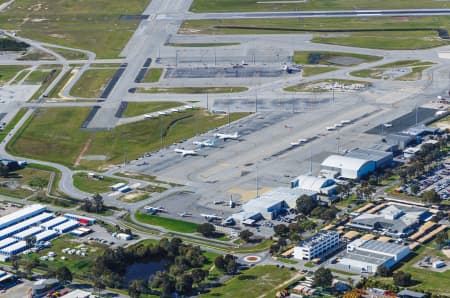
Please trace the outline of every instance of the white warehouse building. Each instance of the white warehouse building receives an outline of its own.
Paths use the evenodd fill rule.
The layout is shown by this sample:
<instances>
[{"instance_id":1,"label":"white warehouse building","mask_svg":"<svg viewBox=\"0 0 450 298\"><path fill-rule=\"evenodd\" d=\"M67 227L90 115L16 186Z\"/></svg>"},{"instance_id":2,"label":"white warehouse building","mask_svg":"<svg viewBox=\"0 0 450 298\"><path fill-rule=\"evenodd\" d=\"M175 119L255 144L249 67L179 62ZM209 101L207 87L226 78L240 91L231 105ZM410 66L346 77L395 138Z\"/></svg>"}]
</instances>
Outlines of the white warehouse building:
<instances>
[{"instance_id":1,"label":"white warehouse building","mask_svg":"<svg viewBox=\"0 0 450 298\"><path fill-rule=\"evenodd\" d=\"M321 231L313 236L304 240L297 244L294 248L294 258L302 260L311 260L315 258L319 258L328 254L336 250L339 246L339 234L334 231Z\"/></svg>"},{"instance_id":2,"label":"white warehouse building","mask_svg":"<svg viewBox=\"0 0 450 298\"><path fill-rule=\"evenodd\" d=\"M376 272L379 266L383 266L387 268L392 268L397 263L407 256L411 252L408 246L374 240L368 240L358 239L347 245L347 253L341 258L339 263L347 270L355 272L355 271L372 273Z\"/></svg>"},{"instance_id":3,"label":"white warehouse building","mask_svg":"<svg viewBox=\"0 0 450 298\"><path fill-rule=\"evenodd\" d=\"M338 176L349 179L359 179L375 171L376 167L376 163L374 161L351 157L338 155L331 155L322 162L321 166L321 170L334 173L334 176Z\"/></svg>"},{"instance_id":4,"label":"white warehouse building","mask_svg":"<svg viewBox=\"0 0 450 298\"><path fill-rule=\"evenodd\" d=\"M316 192L314 193L324 194L329 196L337 192L337 186L334 180L326 178L306 175L300 175L295 179L291 182L291 186L293 189L297 189L305 191Z\"/></svg>"}]
</instances>

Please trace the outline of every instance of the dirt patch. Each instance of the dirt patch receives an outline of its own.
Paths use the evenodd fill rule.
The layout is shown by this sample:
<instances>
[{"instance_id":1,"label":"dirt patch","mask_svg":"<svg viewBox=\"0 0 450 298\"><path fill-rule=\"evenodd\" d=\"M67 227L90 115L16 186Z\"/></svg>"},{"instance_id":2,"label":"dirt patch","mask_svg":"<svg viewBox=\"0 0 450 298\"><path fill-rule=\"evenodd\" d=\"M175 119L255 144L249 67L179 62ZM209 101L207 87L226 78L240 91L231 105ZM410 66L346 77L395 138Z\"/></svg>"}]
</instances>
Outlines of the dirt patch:
<instances>
[{"instance_id":1,"label":"dirt patch","mask_svg":"<svg viewBox=\"0 0 450 298\"><path fill-rule=\"evenodd\" d=\"M95 133L93 133L84 145L76 160L74 164L74 166L78 166L80 163L82 159L84 154L89 148L92 142L94 137L95 137Z\"/></svg>"},{"instance_id":2,"label":"dirt patch","mask_svg":"<svg viewBox=\"0 0 450 298\"><path fill-rule=\"evenodd\" d=\"M447 258L450 259L450 249L443 249L442 252L445 256L446 255Z\"/></svg>"},{"instance_id":3,"label":"dirt patch","mask_svg":"<svg viewBox=\"0 0 450 298\"><path fill-rule=\"evenodd\" d=\"M229 190L226 192L239 195L241 201L246 202L256 197L256 190L246 190L238 188L233 188ZM268 187L264 187L258 191L258 194L261 195L268 191L272 189L273 188Z\"/></svg>"}]
</instances>

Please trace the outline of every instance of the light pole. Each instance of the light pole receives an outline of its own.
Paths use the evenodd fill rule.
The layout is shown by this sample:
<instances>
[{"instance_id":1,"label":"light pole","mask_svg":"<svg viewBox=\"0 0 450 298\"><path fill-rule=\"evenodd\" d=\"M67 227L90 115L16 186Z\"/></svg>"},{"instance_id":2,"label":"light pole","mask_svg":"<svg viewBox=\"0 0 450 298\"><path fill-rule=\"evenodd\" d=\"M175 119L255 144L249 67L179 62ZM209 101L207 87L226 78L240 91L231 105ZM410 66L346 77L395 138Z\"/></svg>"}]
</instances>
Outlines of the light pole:
<instances>
[{"instance_id":1,"label":"light pole","mask_svg":"<svg viewBox=\"0 0 450 298\"><path fill-rule=\"evenodd\" d=\"M161 151L163 148L163 136L162 121L163 115L160 115L159 120L160 118L160 141Z\"/></svg>"}]
</instances>

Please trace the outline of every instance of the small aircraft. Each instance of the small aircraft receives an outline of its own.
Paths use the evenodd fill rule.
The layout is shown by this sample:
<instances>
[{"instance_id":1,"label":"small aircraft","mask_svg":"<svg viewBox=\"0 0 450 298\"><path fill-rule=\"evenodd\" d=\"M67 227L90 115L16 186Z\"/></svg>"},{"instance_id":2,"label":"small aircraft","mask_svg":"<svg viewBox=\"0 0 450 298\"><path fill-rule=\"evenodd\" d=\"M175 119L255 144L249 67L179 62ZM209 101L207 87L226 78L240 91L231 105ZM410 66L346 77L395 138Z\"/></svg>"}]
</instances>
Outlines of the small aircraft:
<instances>
[{"instance_id":1,"label":"small aircraft","mask_svg":"<svg viewBox=\"0 0 450 298\"><path fill-rule=\"evenodd\" d=\"M209 221L214 220L222 220L222 217L216 215L208 214L199 214L203 217Z\"/></svg>"},{"instance_id":2,"label":"small aircraft","mask_svg":"<svg viewBox=\"0 0 450 298\"><path fill-rule=\"evenodd\" d=\"M204 141L194 141L193 144L201 147L215 147L216 145L216 140L206 140Z\"/></svg>"},{"instance_id":3,"label":"small aircraft","mask_svg":"<svg viewBox=\"0 0 450 298\"><path fill-rule=\"evenodd\" d=\"M191 215L191 214L186 212L182 212L177 214L181 217L190 217Z\"/></svg>"},{"instance_id":4,"label":"small aircraft","mask_svg":"<svg viewBox=\"0 0 450 298\"><path fill-rule=\"evenodd\" d=\"M343 125L350 124L353 122L350 120L342 120L340 123Z\"/></svg>"},{"instance_id":5,"label":"small aircraft","mask_svg":"<svg viewBox=\"0 0 450 298\"><path fill-rule=\"evenodd\" d=\"M233 133L235 134L230 134L218 133L214 134L214 137L221 139L225 141L228 139L236 140L239 139L240 135L239 136L238 132Z\"/></svg>"},{"instance_id":6,"label":"small aircraft","mask_svg":"<svg viewBox=\"0 0 450 298\"><path fill-rule=\"evenodd\" d=\"M382 125L384 125L384 127L388 128L394 126L390 123L386 123Z\"/></svg>"},{"instance_id":7,"label":"small aircraft","mask_svg":"<svg viewBox=\"0 0 450 298\"><path fill-rule=\"evenodd\" d=\"M154 118L154 115L148 114L144 114L144 118L148 119L153 118Z\"/></svg>"},{"instance_id":8,"label":"small aircraft","mask_svg":"<svg viewBox=\"0 0 450 298\"><path fill-rule=\"evenodd\" d=\"M337 130L336 129L336 127L334 126L330 126L325 128L329 131Z\"/></svg>"},{"instance_id":9,"label":"small aircraft","mask_svg":"<svg viewBox=\"0 0 450 298\"><path fill-rule=\"evenodd\" d=\"M180 110L176 108L173 108L169 110L172 112L180 112Z\"/></svg>"},{"instance_id":10,"label":"small aircraft","mask_svg":"<svg viewBox=\"0 0 450 298\"><path fill-rule=\"evenodd\" d=\"M342 123L338 123L334 125L336 128L341 127L344 125Z\"/></svg>"},{"instance_id":11,"label":"small aircraft","mask_svg":"<svg viewBox=\"0 0 450 298\"><path fill-rule=\"evenodd\" d=\"M192 156L194 156L198 154L196 150L192 150L180 149L177 149L173 150L177 153L183 154L182 155L183 157L191 155Z\"/></svg>"},{"instance_id":12,"label":"small aircraft","mask_svg":"<svg viewBox=\"0 0 450 298\"><path fill-rule=\"evenodd\" d=\"M169 114L166 112L159 111L158 114L163 116Z\"/></svg>"},{"instance_id":13,"label":"small aircraft","mask_svg":"<svg viewBox=\"0 0 450 298\"><path fill-rule=\"evenodd\" d=\"M307 142L309 140L307 139L300 139L296 142L292 142L290 143L292 147L293 146L298 146L302 144Z\"/></svg>"}]
</instances>

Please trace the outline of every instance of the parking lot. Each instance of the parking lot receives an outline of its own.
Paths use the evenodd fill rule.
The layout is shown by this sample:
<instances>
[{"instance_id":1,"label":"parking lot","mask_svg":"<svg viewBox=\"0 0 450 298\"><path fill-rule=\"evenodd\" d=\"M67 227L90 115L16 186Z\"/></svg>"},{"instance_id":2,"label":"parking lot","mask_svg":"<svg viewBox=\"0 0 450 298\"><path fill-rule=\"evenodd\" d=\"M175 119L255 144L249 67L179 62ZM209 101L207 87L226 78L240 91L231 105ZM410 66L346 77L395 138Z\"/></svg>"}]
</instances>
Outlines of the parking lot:
<instances>
[{"instance_id":1,"label":"parking lot","mask_svg":"<svg viewBox=\"0 0 450 298\"><path fill-rule=\"evenodd\" d=\"M419 188L418 196L419 195L426 191L434 190L438 193L443 200L450 200L450 162L445 162L440 164L434 168L424 175L412 180L408 183L399 188L399 191L406 192L409 194L412 194L411 185L417 184Z\"/></svg>"}]
</instances>

